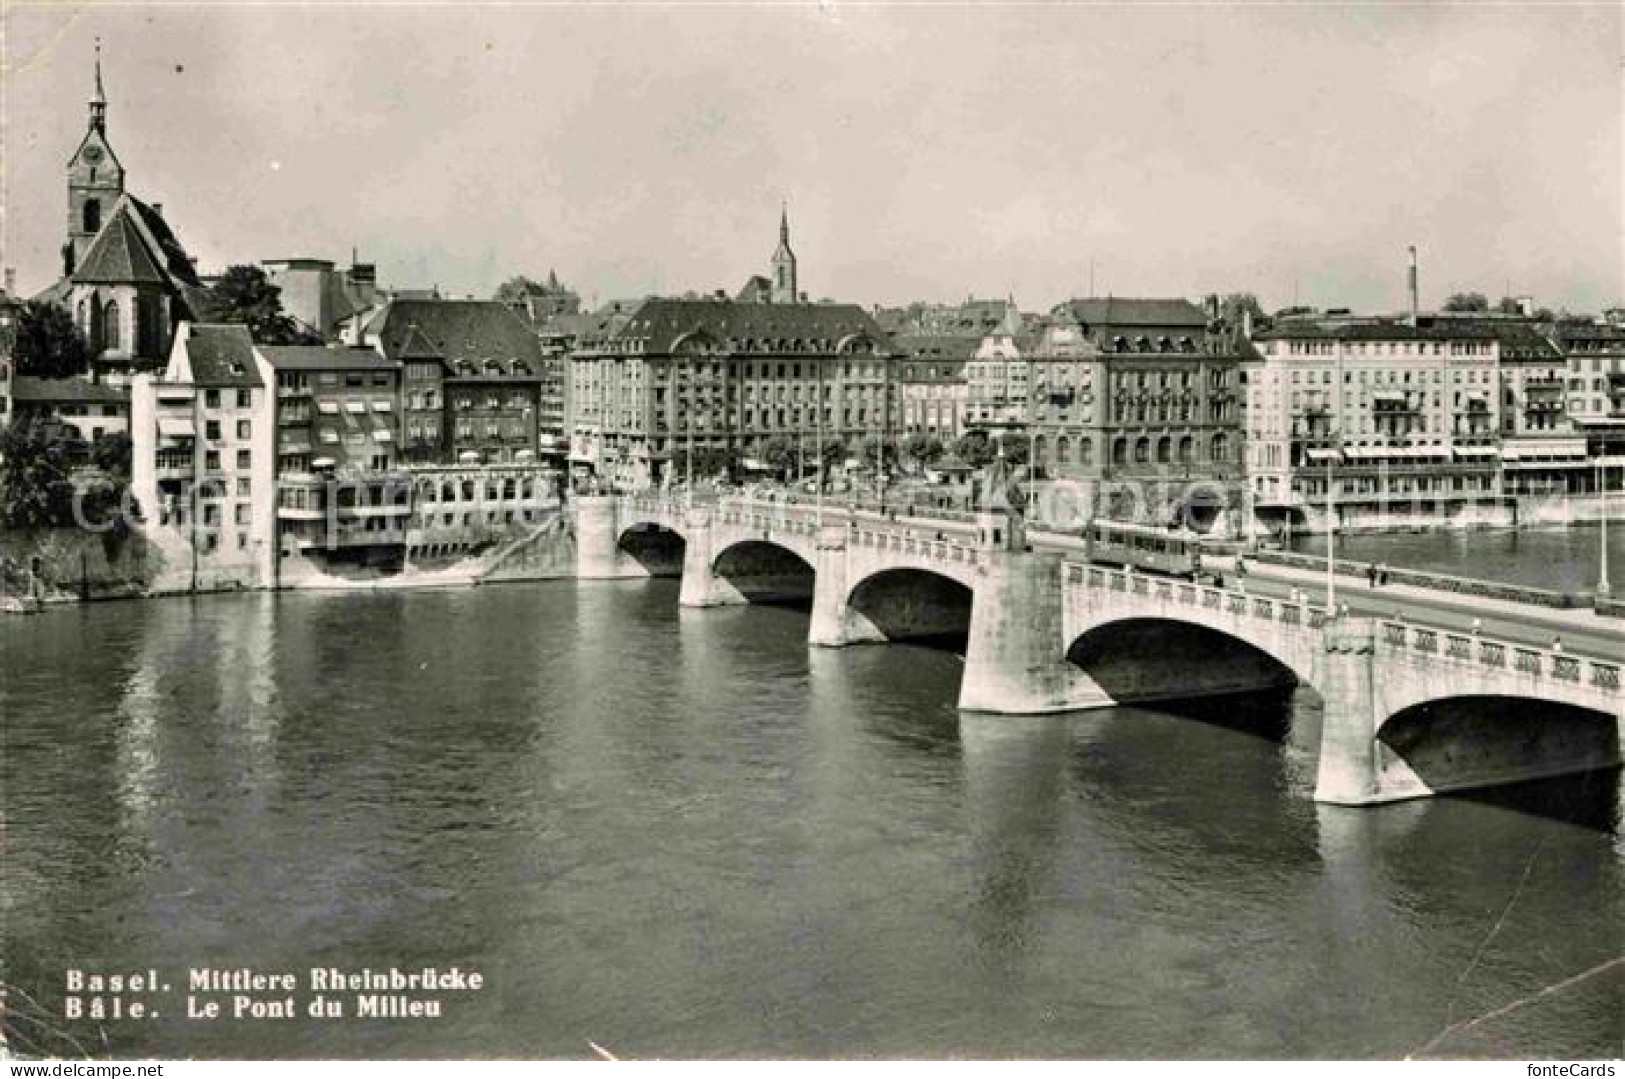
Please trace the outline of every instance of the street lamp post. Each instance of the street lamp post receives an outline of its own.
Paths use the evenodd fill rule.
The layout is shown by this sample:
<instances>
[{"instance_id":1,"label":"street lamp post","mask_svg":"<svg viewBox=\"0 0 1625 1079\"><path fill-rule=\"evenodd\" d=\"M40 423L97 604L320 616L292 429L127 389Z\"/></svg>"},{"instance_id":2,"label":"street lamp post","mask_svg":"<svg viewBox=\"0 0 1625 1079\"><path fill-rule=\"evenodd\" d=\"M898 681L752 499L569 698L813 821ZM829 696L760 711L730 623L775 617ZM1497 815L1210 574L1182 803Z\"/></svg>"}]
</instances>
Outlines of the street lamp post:
<instances>
[{"instance_id":1,"label":"street lamp post","mask_svg":"<svg viewBox=\"0 0 1625 1079\"><path fill-rule=\"evenodd\" d=\"M1607 468L1604 460L1600 455L1598 459L1600 518L1600 537L1599 578L1596 590L1597 597L1608 597L1612 591L1609 579L1608 550L1608 503Z\"/></svg>"}]
</instances>

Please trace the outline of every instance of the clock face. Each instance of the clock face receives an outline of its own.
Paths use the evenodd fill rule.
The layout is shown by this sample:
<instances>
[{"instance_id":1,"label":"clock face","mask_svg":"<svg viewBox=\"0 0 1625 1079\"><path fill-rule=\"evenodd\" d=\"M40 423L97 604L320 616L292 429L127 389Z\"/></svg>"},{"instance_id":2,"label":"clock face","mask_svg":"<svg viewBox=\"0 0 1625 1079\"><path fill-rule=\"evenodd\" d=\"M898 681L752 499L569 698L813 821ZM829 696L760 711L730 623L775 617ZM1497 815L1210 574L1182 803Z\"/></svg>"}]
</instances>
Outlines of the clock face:
<instances>
[{"instance_id":1,"label":"clock face","mask_svg":"<svg viewBox=\"0 0 1625 1079\"><path fill-rule=\"evenodd\" d=\"M83 151L82 156L85 161L94 164L102 158L102 151L97 145L88 145Z\"/></svg>"}]
</instances>

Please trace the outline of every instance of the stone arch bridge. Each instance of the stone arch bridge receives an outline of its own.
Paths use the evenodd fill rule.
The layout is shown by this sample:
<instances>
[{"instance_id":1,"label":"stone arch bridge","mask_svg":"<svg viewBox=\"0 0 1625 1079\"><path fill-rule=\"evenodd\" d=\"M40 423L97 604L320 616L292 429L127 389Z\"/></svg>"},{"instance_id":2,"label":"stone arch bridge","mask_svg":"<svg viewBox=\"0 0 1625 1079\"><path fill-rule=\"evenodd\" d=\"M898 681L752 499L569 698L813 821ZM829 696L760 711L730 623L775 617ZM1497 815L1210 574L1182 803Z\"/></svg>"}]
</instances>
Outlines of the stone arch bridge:
<instances>
[{"instance_id":1,"label":"stone arch bridge","mask_svg":"<svg viewBox=\"0 0 1625 1079\"><path fill-rule=\"evenodd\" d=\"M1618 766L1625 716L1619 661L1524 646L1417 621L1334 618L1316 605L1064 559L1057 551L1030 548L1017 523L1000 513L948 518L903 518L855 509L730 499L701 503L645 495L575 499L579 577L596 579L681 574L680 603L691 608L788 599L810 605L809 644L830 646L951 634L963 636L966 660L958 705L964 710L1028 714L1203 697L1299 684L1319 694L1323 712L1316 799L1341 804L1367 804ZM639 551L637 537L663 537L668 543Z\"/></svg>"}]
</instances>

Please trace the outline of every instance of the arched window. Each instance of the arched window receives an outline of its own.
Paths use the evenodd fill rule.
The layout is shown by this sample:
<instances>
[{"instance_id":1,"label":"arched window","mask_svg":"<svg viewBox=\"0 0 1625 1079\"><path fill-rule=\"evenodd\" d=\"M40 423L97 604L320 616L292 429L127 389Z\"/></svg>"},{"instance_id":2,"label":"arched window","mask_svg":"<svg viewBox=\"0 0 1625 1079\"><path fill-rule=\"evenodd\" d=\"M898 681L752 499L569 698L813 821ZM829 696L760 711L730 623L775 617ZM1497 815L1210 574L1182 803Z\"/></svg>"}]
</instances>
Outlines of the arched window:
<instances>
[{"instance_id":1,"label":"arched window","mask_svg":"<svg viewBox=\"0 0 1625 1079\"><path fill-rule=\"evenodd\" d=\"M1069 463L1069 459L1071 450L1070 439L1064 435L1057 437L1055 459L1058 464L1062 464Z\"/></svg>"},{"instance_id":2,"label":"arched window","mask_svg":"<svg viewBox=\"0 0 1625 1079\"><path fill-rule=\"evenodd\" d=\"M91 331L91 320L89 306L85 300L81 300L78 305L76 321L82 334L88 339Z\"/></svg>"},{"instance_id":3,"label":"arched window","mask_svg":"<svg viewBox=\"0 0 1625 1079\"><path fill-rule=\"evenodd\" d=\"M1172 456L1172 439L1168 436L1163 436L1157 441L1156 454L1157 463L1170 463Z\"/></svg>"},{"instance_id":4,"label":"arched window","mask_svg":"<svg viewBox=\"0 0 1625 1079\"><path fill-rule=\"evenodd\" d=\"M1077 451L1077 460L1080 465L1090 465L1093 461L1093 444L1090 438L1084 437L1079 439Z\"/></svg>"},{"instance_id":5,"label":"arched window","mask_svg":"<svg viewBox=\"0 0 1625 1079\"><path fill-rule=\"evenodd\" d=\"M1229 459L1229 440L1227 434L1219 433L1214 436L1211 445L1213 461L1224 461Z\"/></svg>"},{"instance_id":6,"label":"arched window","mask_svg":"<svg viewBox=\"0 0 1625 1079\"><path fill-rule=\"evenodd\" d=\"M1044 435L1038 435L1033 439L1032 456L1035 463L1041 462L1045 460L1048 446Z\"/></svg>"},{"instance_id":7,"label":"arched window","mask_svg":"<svg viewBox=\"0 0 1625 1079\"><path fill-rule=\"evenodd\" d=\"M1136 440L1134 455L1136 463L1148 463L1150 460L1150 441L1148 437L1141 437Z\"/></svg>"},{"instance_id":8,"label":"arched window","mask_svg":"<svg viewBox=\"0 0 1625 1079\"><path fill-rule=\"evenodd\" d=\"M82 210L82 231L92 234L99 232L101 225L100 204L98 199L88 199L84 204Z\"/></svg>"},{"instance_id":9,"label":"arched window","mask_svg":"<svg viewBox=\"0 0 1625 1079\"><path fill-rule=\"evenodd\" d=\"M104 311L104 324L105 348L109 350L118 350L121 344L120 310L116 300L110 300L107 304Z\"/></svg>"},{"instance_id":10,"label":"arched window","mask_svg":"<svg viewBox=\"0 0 1625 1079\"><path fill-rule=\"evenodd\" d=\"M1194 452L1194 441L1192 437L1187 435L1181 438L1178 449L1178 460L1182 463L1192 463Z\"/></svg>"},{"instance_id":11,"label":"arched window","mask_svg":"<svg viewBox=\"0 0 1625 1079\"><path fill-rule=\"evenodd\" d=\"M1127 463L1127 443L1125 438L1119 437L1113 440L1111 457L1113 465L1120 465Z\"/></svg>"}]
</instances>

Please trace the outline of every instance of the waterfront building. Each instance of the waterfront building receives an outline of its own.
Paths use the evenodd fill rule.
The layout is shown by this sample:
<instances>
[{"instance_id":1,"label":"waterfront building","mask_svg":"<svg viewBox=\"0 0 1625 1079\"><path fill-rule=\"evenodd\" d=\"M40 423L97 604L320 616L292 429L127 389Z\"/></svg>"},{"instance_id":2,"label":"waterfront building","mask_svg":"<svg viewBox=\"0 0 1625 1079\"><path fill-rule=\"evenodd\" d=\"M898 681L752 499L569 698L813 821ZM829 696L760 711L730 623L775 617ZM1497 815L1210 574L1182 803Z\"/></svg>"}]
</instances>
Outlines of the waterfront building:
<instances>
[{"instance_id":1,"label":"waterfront building","mask_svg":"<svg viewBox=\"0 0 1625 1079\"><path fill-rule=\"evenodd\" d=\"M124 385L133 372L158 370L166 365L176 325L207 307L206 292L185 249L165 221L162 204L143 202L126 190L126 173L110 143L107 130L107 101L103 89L98 46L94 94L90 102L88 129L68 162L66 172L68 214L67 235L62 248L63 277L39 296L64 308L73 316L90 347L93 379Z\"/></svg>"},{"instance_id":2,"label":"waterfront building","mask_svg":"<svg viewBox=\"0 0 1625 1079\"><path fill-rule=\"evenodd\" d=\"M1104 480L1200 479L1230 482L1240 475L1241 417L1237 353L1225 337L1210 331L1211 316L1184 299L1106 297L1075 299L1056 306L1031 352L1031 424L1035 464L1048 476L1065 479Z\"/></svg>"},{"instance_id":3,"label":"waterfront building","mask_svg":"<svg viewBox=\"0 0 1625 1079\"><path fill-rule=\"evenodd\" d=\"M1251 336L1256 353L1244 370L1248 475L1259 517L1270 527L1323 527L1328 484L1332 486L1334 512L1343 523L1381 525L1401 518L1420 522L1456 518L1500 496L1499 440L1501 431L1500 337L1480 322L1428 318L1374 318L1335 315L1287 318Z\"/></svg>"},{"instance_id":4,"label":"waterfront building","mask_svg":"<svg viewBox=\"0 0 1625 1079\"><path fill-rule=\"evenodd\" d=\"M967 366L980 343L977 339L959 335L903 335L893 339L898 356L896 364L901 431L905 434L923 434L936 437L947 446L964 434L967 403Z\"/></svg>"},{"instance_id":5,"label":"waterfront building","mask_svg":"<svg viewBox=\"0 0 1625 1079\"><path fill-rule=\"evenodd\" d=\"M819 437L841 443L852 456L866 437L880 437L896 429L895 401L891 398L891 345L862 308L843 304L744 304L722 297L704 300L650 299L605 340L577 350L571 357L571 466L631 488L681 477L688 449L719 459L759 459L771 438L814 446Z\"/></svg>"},{"instance_id":6,"label":"waterfront building","mask_svg":"<svg viewBox=\"0 0 1625 1079\"><path fill-rule=\"evenodd\" d=\"M556 453L563 440L564 380L560 374L548 379L541 341L531 327L504 304L494 301L417 299L391 301L372 319L366 337L386 358L405 366L404 387L407 443L414 461L466 462L469 453L487 463L511 463L537 460L545 442L549 453Z\"/></svg>"},{"instance_id":7,"label":"waterfront building","mask_svg":"<svg viewBox=\"0 0 1625 1079\"><path fill-rule=\"evenodd\" d=\"M275 469L274 380L272 369L257 353L245 326L182 323L177 329L164 371L136 375L131 386L132 491L143 514L146 533L197 588L264 587L273 584L275 563Z\"/></svg>"},{"instance_id":8,"label":"waterfront building","mask_svg":"<svg viewBox=\"0 0 1625 1079\"><path fill-rule=\"evenodd\" d=\"M1561 349L1530 318L1484 320L1499 341L1500 430L1499 451L1503 490L1510 495L1539 495L1563 493L1581 488L1588 470L1586 439L1576 431L1569 415L1566 397L1568 361Z\"/></svg>"},{"instance_id":9,"label":"waterfront building","mask_svg":"<svg viewBox=\"0 0 1625 1079\"><path fill-rule=\"evenodd\" d=\"M1602 321L1565 320L1557 322L1552 328L1553 341L1566 357L1567 401L1569 416L1577 434L1585 439L1590 457L1625 457L1625 326Z\"/></svg>"}]
</instances>

